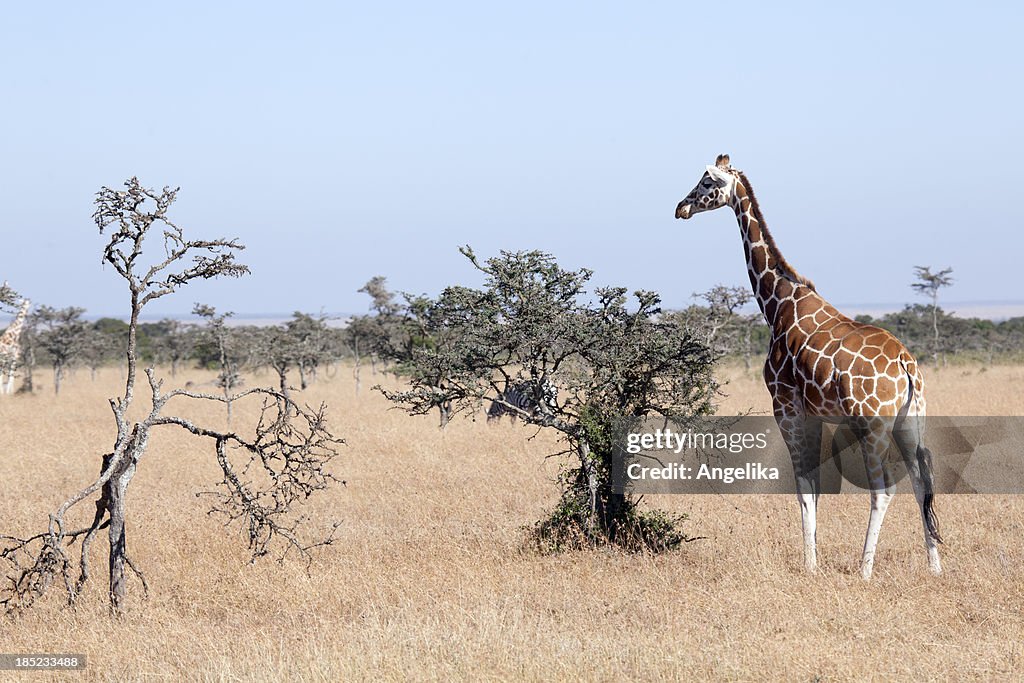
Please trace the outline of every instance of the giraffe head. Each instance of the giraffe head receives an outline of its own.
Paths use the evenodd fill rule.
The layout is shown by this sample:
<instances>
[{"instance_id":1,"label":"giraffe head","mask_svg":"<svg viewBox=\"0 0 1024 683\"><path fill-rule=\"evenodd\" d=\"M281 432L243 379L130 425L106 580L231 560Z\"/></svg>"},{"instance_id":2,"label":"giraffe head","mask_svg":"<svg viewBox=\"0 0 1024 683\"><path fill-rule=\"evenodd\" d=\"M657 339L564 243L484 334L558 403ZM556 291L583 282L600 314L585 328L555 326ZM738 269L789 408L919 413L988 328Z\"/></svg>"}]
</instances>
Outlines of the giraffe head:
<instances>
[{"instance_id":1,"label":"giraffe head","mask_svg":"<svg viewBox=\"0 0 1024 683\"><path fill-rule=\"evenodd\" d=\"M715 165L706 166L706 171L692 191L679 203L675 214L676 218L688 219L694 214L719 208L728 204L734 190L736 178L730 164L729 155L718 155Z\"/></svg>"}]
</instances>

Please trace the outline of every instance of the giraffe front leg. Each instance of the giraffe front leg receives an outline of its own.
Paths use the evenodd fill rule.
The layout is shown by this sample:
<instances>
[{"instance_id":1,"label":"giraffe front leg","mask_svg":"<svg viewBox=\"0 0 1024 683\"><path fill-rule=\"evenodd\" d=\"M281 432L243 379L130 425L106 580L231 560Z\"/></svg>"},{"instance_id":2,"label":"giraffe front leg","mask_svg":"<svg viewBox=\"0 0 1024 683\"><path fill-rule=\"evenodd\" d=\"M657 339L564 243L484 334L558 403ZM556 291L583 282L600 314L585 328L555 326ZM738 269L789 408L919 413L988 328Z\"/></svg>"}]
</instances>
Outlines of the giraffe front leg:
<instances>
[{"instance_id":1,"label":"giraffe front leg","mask_svg":"<svg viewBox=\"0 0 1024 683\"><path fill-rule=\"evenodd\" d=\"M815 573L817 568L816 545L816 515L817 495L811 490L808 482L797 477L797 486L798 492L797 496L801 511L803 539L803 552L805 569L810 573Z\"/></svg>"},{"instance_id":2,"label":"giraffe front leg","mask_svg":"<svg viewBox=\"0 0 1024 683\"><path fill-rule=\"evenodd\" d=\"M820 489L820 463L821 423L815 420L813 424L801 416L784 416L776 418L791 456L796 484L797 498L801 513L804 563L806 571L813 573L817 570L816 540L816 510Z\"/></svg>"}]
</instances>

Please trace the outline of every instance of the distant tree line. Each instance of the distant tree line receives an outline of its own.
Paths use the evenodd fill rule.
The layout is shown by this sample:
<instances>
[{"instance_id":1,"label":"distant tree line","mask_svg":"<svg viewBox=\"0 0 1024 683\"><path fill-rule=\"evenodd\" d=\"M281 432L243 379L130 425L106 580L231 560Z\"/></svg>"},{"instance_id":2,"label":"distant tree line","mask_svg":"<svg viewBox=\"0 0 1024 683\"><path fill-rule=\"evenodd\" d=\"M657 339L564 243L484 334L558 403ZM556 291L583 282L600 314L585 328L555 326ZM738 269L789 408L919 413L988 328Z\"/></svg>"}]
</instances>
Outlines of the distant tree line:
<instances>
[{"instance_id":1,"label":"distant tree line","mask_svg":"<svg viewBox=\"0 0 1024 683\"><path fill-rule=\"evenodd\" d=\"M875 317L865 314L856 316L857 321L878 326L895 334L919 360L932 363L979 362L990 365L997 362L1024 362L1024 315L999 321L975 317L960 317L943 309L938 302L939 290L952 284L951 267L934 272L928 267L916 266L913 290L929 300L928 304L909 303L901 310ZM759 312L743 308L753 299L748 288L719 286L693 296L698 302L684 309L667 312L665 316L678 320L695 332L722 357L742 358L749 369L754 358L759 363L766 352L770 339L769 330Z\"/></svg>"},{"instance_id":2,"label":"distant tree line","mask_svg":"<svg viewBox=\"0 0 1024 683\"><path fill-rule=\"evenodd\" d=\"M241 373L267 370L276 373L281 391L287 391L290 373L302 390L323 374L334 374L343 360L351 365L359 391L363 370L368 366L371 373L392 366L396 347L408 343L408 321L417 304L414 298L404 299L388 290L384 276L373 277L360 291L370 296L370 313L352 317L338 326L327 316L296 311L288 321L278 325L232 325L232 312L220 312L204 303L194 305L195 322L169 318L154 322L136 323L136 348L139 361L147 365L168 367L173 378L184 368L198 368L217 371L216 384L226 397L242 385ZM30 313L21 336L20 392L37 390L39 370L52 372L53 386L57 394L69 373L87 367L93 380L100 367L124 364L124 347L129 335L129 322L108 316L91 322L84 317L85 309L77 307L55 308L40 304ZM6 286L0 290L0 311L11 314L19 295Z\"/></svg>"},{"instance_id":3,"label":"distant tree line","mask_svg":"<svg viewBox=\"0 0 1024 683\"><path fill-rule=\"evenodd\" d=\"M137 345L140 362L168 367L173 377L184 367L217 370L216 385L227 395L242 385L239 372L267 370L277 373L280 389L287 390L289 373L294 373L302 390L324 373L333 374L343 360L351 369L359 392L365 369L374 374L381 370L400 372L395 366L413 354L419 345L439 343L432 339L430 299L390 291L384 276L376 276L358 290L370 297L369 313L352 317L342 326L330 326L328 317L295 311L291 319L277 326L230 325L231 312L217 313L211 306L195 305L196 323L173 319L139 323ZM931 299L929 304L907 304L902 310L875 317L863 313L855 319L890 330L921 360L929 362L1024 362L1024 315L999 321L982 318L957 316L938 306L938 290L952 282L949 268L933 273L927 267L917 267L915 290ZM94 379L98 368L123 362L123 350L128 334L128 322L108 317L88 322L81 307L56 309L42 304L31 312L22 335L21 392L33 392L40 367L52 375L52 385L58 394L65 377L79 368L87 368ZM661 319L695 335L718 357L742 360L748 369L759 364L769 342L769 331L760 314L748 307L753 298L748 288L720 285L694 295L695 303L685 308L661 313ZM17 294L5 289L7 308L9 313ZM436 406L445 422L444 401Z\"/></svg>"},{"instance_id":4,"label":"distant tree line","mask_svg":"<svg viewBox=\"0 0 1024 683\"><path fill-rule=\"evenodd\" d=\"M958 362L979 362L990 365L997 362L1024 362L1024 317L1020 316L998 321L974 317L960 317L927 304L907 304L902 310L875 317L864 314L856 316L856 320L883 328L896 335L919 360L933 363L937 357L939 363ZM758 312L750 314L716 305L695 304L685 309L669 312L665 315L680 319L697 331L724 356L742 360L750 367L761 362L769 344L769 330ZM936 328L940 332L936 343Z\"/></svg>"},{"instance_id":5,"label":"distant tree line","mask_svg":"<svg viewBox=\"0 0 1024 683\"><path fill-rule=\"evenodd\" d=\"M974 317L964 318L948 313L942 309L920 304L907 305L902 311L887 314L879 318L863 315L856 319L877 325L891 331L907 344L910 349L919 359L937 358L943 363L953 360L978 361L989 364L996 362L1019 362L1024 359L1024 317L1019 316L1000 321ZM937 345L934 336L934 328L940 330Z\"/></svg>"},{"instance_id":6,"label":"distant tree line","mask_svg":"<svg viewBox=\"0 0 1024 683\"><path fill-rule=\"evenodd\" d=\"M278 373L282 389L287 386L285 377L290 370L296 373L299 385L303 390L326 368L349 356L353 343L347 338L352 332L329 325L327 316L295 312L290 320L278 326L230 325L231 312L219 313L212 307L196 304L196 322L168 319L155 322L140 322L137 326L137 345L139 360L148 365L167 366L174 377L184 367L211 369L219 372L215 383L228 395L241 385L240 372L266 369ZM53 387L58 394L66 375L80 368L87 368L93 378L100 367L124 364L124 349L130 325L121 319L106 317L90 322L84 318L85 309L74 307L57 309L43 305L35 308L29 316L22 334L21 392L34 391L40 369L52 371Z\"/></svg>"}]
</instances>

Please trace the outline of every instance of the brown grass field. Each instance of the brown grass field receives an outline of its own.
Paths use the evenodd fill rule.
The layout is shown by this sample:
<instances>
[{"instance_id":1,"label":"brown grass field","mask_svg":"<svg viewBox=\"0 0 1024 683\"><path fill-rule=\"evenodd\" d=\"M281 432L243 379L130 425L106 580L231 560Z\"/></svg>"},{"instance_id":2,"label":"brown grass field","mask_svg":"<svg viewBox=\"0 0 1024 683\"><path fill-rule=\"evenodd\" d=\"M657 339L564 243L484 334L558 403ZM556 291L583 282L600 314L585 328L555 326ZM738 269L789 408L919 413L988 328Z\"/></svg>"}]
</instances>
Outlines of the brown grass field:
<instances>
[{"instance_id":1,"label":"brown grass field","mask_svg":"<svg viewBox=\"0 0 1024 683\"><path fill-rule=\"evenodd\" d=\"M308 389L309 402L328 401L335 431L347 440L335 472L347 481L308 506L315 526L342 520L336 544L321 552L308 575L301 560L249 562L241 529L221 525L194 494L218 480L212 449L177 429L156 434L129 493L129 550L148 575L150 598L133 582L126 616L109 618L103 581L105 540L97 540L94 579L75 610L65 608L57 590L19 620L0 620L0 652L86 653L87 670L52 675L69 680L339 681L348 680L891 680L1024 679L1024 500L1010 496L943 496L936 503L946 538L943 577L928 575L914 498L899 495L885 520L873 581L862 582L857 565L868 513L867 496L826 496L819 507L819 574L803 573L798 509L792 496L661 496L646 503L689 515L687 531L704 539L658 557L598 551L543 557L523 548L524 527L539 519L557 498L552 440L522 426L456 419L442 434L434 417L409 418L366 387L357 397L351 375L343 372ZM4 468L1 533L40 531L50 510L95 475L98 456L112 444L113 425L106 399L119 391L120 374L111 368L93 382L85 370L67 382L61 396L0 397L0 467ZM1024 414L1024 367L927 369L929 407L931 414ZM768 394L757 377L732 369L722 412L768 408ZM189 415L222 427L222 409L210 405ZM44 680L48 674L0 672L3 680ZM195 371L177 381L210 379Z\"/></svg>"}]
</instances>

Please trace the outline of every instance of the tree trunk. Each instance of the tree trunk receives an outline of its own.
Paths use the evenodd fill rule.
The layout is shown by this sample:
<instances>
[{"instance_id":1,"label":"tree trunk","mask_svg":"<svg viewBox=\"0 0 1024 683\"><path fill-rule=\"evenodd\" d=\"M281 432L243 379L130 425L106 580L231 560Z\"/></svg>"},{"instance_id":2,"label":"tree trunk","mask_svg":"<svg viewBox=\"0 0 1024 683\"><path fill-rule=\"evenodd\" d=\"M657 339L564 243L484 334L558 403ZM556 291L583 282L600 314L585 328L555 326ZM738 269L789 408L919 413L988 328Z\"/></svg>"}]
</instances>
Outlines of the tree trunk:
<instances>
[{"instance_id":1,"label":"tree trunk","mask_svg":"<svg viewBox=\"0 0 1024 683\"><path fill-rule=\"evenodd\" d=\"M274 366L274 367L278 374L279 378L279 387L281 392L286 398L290 399L290 395L287 383L287 369L280 366Z\"/></svg>"},{"instance_id":2,"label":"tree trunk","mask_svg":"<svg viewBox=\"0 0 1024 683\"><path fill-rule=\"evenodd\" d=\"M619 523L626 509L626 496L622 493L616 493L612 488L610 479L601 473L601 469L595 461L591 450L587 441L581 441L578 452L587 480L589 495L590 518L588 526L588 535L593 539L600 537L612 539L616 536Z\"/></svg>"},{"instance_id":3,"label":"tree trunk","mask_svg":"<svg viewBox=\"0 0 1024 683\"><path fill-rule=\"evenodd\" d=\"M589 493L589 516L587 533L592 539L596 536L595 529L598 522L597 518L598 512L598 494L600 486L599 475L595 464L592 459L589 445L586 441L581 439L577 450L587 481Z\"/></svg>"},{"instance_id":4,"label":"tree trunk","mask_svg":"<svg viewBox=\"0 0 1024 683\"><path fill-rule=\"evenodd\" d=\"M127 488L136 470L136 458L144 447L144 436L140 446L132 445L125 451L123 463L119 466L105 486L109 519L108 535L110 544L109 557L109 581L110 607L115 614L123 610L127 589L125 570L127 562L126 539L126 500Z\"/></svg>"},{"instance_id":5,"label":"tree trunk","mask_svg":"<svg viewBox=\"0 0 1024 683\"><path fill-rule=\"evenodd\" d=\"M356 385L355 387L357 396L360 392L361 386L361 358L357 349L354 356L355 361L353 371Z\"/></svg>"},{"instance_id":6,"label":"tree trunk","mask_svg":"<svg viewBox=\"0 0 1024 683\"><path fill-rule=\"evenodd\" d=\"M29 349L25 356L25 363L23 367L23 376L22 383L17 393L26 393L30 394L34 392L33 377L33 370L35 366L35 358L34 349ZM13 382L13 373L9 380Z\"/></svg>"},{"instance_id":7,"label":"tree trunk","mask_svg":"<svg viewBox=\"0 0 1024 683\"><path fill-rule=\"evenodd\" d=\"M744 341L744 359L745 369L748 374L751 370L752 363L751 354L751 334L750 323L748 322L746 326Z\"/></svg>"}]
</instances>

